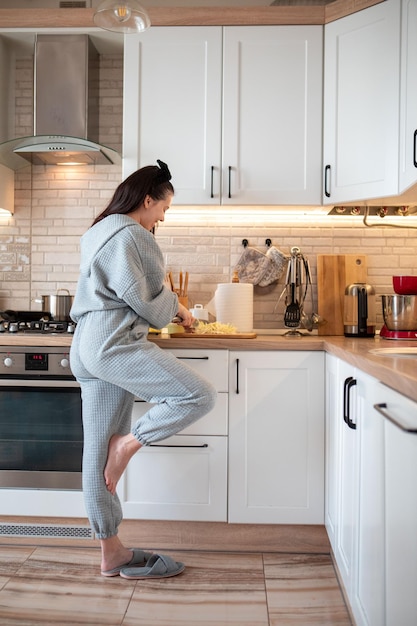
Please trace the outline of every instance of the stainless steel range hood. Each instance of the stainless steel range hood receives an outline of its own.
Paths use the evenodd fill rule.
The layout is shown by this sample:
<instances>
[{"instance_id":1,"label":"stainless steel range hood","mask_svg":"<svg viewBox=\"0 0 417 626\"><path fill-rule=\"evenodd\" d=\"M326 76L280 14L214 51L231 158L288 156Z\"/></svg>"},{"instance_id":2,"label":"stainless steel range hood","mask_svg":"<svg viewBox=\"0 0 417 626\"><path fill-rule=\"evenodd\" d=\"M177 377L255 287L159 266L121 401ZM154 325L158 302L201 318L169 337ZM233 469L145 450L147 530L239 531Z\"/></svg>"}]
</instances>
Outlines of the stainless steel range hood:
<instances>
[{"instance_id":1,"label":"stainless steel range hood","mask_svg":"<svg viewBox=\"0 0 417 626\"><path fill-rule=\"evenodd\" d=\"M121 157L116 151L98 143L99 95L99 56L88 35L38 35L35 44L34 71L34 135L30 137L21 137L0 144L0 163L12 169L17 170L29 164L66 165L121 164Z\"/></svg>"}]
</instances>

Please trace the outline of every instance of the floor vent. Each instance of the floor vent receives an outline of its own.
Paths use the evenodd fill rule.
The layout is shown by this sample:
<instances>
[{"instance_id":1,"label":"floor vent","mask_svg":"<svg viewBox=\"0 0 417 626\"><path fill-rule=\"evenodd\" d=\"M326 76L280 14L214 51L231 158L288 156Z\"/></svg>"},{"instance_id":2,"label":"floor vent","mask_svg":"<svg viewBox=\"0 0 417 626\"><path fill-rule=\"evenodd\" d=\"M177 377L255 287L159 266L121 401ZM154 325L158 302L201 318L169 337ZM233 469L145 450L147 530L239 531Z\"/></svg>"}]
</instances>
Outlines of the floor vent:
<instances>
[{"instance_id":1,"label":"floor vent","mask_svg":"<svg viewBox=\"0 0 417 626\"><path fill-rule=\"evenodd\" d=\"M46 538L63 538L86 539L94 539L94 534L90 526L53 525L31 524L5 523L0 523L0 537L23 537Z\"/></svg>"}]
</instances>

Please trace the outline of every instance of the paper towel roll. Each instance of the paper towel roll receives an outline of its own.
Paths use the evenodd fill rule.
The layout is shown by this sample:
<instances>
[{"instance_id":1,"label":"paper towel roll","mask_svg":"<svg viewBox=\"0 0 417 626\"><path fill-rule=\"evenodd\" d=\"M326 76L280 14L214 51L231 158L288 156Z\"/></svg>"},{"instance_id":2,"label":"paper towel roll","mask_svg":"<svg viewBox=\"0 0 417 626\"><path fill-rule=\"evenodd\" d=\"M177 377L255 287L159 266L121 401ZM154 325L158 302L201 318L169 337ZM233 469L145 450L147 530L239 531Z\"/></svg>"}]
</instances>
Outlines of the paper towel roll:
<instances>
[{"instance_id":1,"label":"paper towel roll","mask_svg":"<svg viewBox=\"0 0 417 626\"><path fill-rule=\"evenodd\" d=\"M252 332L253 328L253 285L248 283L227 283L218 285L214 297L216 316L217 321L223 323L229 323L235 325L238 332Z\"/></svg>"}]
</instances>

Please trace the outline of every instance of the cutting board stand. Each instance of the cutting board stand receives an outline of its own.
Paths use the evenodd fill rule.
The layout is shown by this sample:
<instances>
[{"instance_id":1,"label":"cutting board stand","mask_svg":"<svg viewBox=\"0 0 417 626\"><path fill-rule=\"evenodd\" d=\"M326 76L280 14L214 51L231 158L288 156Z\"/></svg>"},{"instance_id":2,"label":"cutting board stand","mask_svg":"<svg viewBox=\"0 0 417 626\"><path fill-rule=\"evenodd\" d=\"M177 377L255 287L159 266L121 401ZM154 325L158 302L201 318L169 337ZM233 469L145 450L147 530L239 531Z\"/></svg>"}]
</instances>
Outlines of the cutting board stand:
<instances>
[{"instance_id":1,"label":"cutting board stand","mask_svg":"<svg viewBox=\"0 0 417 626\"><path fill-rule=\"evenodd\" d=\"M328 255L320 253L317 257L317 280L318 314L326 321L318 326L318 335L344 335L344 299L346 286L352 283L367 283L367 255L339 254Z\"/></svg>"}]
</instances>

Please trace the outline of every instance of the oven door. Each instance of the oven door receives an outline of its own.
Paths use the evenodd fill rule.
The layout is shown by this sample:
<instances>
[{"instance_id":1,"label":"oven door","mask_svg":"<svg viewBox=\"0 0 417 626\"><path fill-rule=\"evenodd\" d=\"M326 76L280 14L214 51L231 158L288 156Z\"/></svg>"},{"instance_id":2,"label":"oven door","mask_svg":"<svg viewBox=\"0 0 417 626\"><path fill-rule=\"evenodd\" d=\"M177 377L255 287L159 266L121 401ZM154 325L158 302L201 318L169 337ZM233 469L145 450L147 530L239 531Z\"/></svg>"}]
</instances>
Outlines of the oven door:
<instances>
[{"instance_id":1,"label":"oven door","mask_svg":"<svg viewBox=\"0 0 417 626\"><path fill-rule=\"evenodd\" d=\"M80 387L75 380L4 380L0 380L0 488L74 490L81 490L81 476L83 437Z\"/></svg>"}]
</instances>

